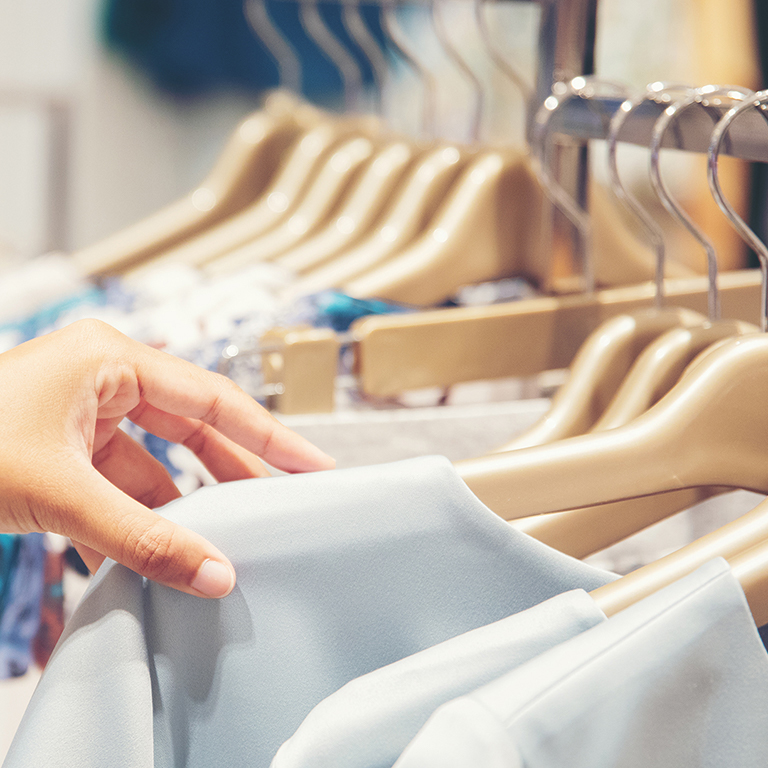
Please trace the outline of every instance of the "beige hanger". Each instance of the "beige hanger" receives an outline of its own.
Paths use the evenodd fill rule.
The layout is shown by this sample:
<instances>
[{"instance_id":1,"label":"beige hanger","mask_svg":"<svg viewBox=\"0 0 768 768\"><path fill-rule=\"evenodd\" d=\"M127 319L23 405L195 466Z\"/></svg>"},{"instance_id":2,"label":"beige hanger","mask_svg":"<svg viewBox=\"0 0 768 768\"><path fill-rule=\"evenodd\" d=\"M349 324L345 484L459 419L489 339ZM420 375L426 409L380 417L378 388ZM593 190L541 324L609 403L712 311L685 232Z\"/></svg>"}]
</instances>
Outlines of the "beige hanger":
<instances>
[{"instance_id":1,"label":"beige hanger","mask_svg":"<svg viewBox=\"0 0 768 768\"><path fill-rule=\"evenodd\" d=\"M287 292L291 298L339 286L378 265L405 247L424 229L461 169L468 159L468 153L454 146L441 146L433 149L409 171L407 177L389 204L387 212L362 242L330 258L307 249L301 264L293 267L302 277Z\"/></svg>"},{"instance_id":2,"label":"beige hanger","mask_svg":"<svg viewBox=\"0 0 768 768\"><path fill-rule=\"evenodd\" d=\"M671 329L699 326L707 319L702 315L680 307L666 310L651 309L612 318L600 326L587 340L579 350L573 362L568 379L556 393L546 414L526 432L499 448L496 452L513 450L549 443L589 431L606 411L633 369L634 365L647 347L660 336Z\"/></svg>"},{"instance_id":3,"label":"beige hanger","mask_svg":"<svg viewBox=\"0 0 768 768\"><path fill-rule=\"evenodd\" d=\"M757 327L750 324L718 320L719 307L717 297L717 260L714 245L669 194L659 170L659 151L669 126L687 109L708 100L741 101L754 93L746 89L724 88L707 86L696 90L668 107L659 119L654 129L651 147L651 177L658 195L669 212L682 223L703 246L707 254L712 291L710 322L697 327L672 331L650 346L638 360L608 409L596 426L596 430L609 429L627 423L660 398L680 376L689 362L709 345L727 337L758 331ZM632 105L620 111L625 118Z\"/></svg>"},{"instance_id":4,"label":"beige hanger","mask_svg":"<svg viewBox=\"0 0 768 768\"><path fill-rule=\"evenodd\" d=\"M768 493L768 399L768 335L755 334L727 340L692 363L678 384L653 407L623 428L571 438L552 444L470 460L457 465L465 482L486 504L507 519L512 519L686 488L717 485Z\"/></svg>"},{"instance_id":5,"label":"beige hanger","mask_svg":"<svg viewBox=\"0 0 768 768\"><path fill-rule=\"evenodd\" d=\"M458 171L470 158L475 160L484 100L483 87L451 42L444 27L439 10L439 2L432 5L432 17L437 38L447 56L471 83L475 98L475 106L471 132L474 149L452 146L433 147L411 171L390 202L388 212L364 241L354 248L336 252L332 260L327 254L305 247L300 254L291 254L286 257L285 265L303 274L311 273L288 291L292 297L316 290L337 287L378 267L398 254L420 234L425 232L429 216L436 212L438 205L447 195L448 186L455 178ZM418 62L414 54L403 49L403 36L398 30L391 5L385 9L385 26L396 46L415 70L424 88L424 128L428 129L432 121L432 106L434 102L434 82L429 74ZM482 21L482 13L477 18Z\"/></svg>"},{"instance_id":6,"label":"beige hanger","mask_svg":"<svg viewBox=\"0 0 768 768\"><path fill-rule=\"evenodd\" d=\"M75 252L72 257L85 273L95 276L119 273L186 239L242 209L259 195L277 168L279 159L302 130L320 119L317 110L296 100L292 95L281 91L266 97L264 109L247 116L233 133L213 168L203 182L183 198L99 242Z\"/></svg>"},{"instance_id":7,"label":"beige hanger","mask_svg":"<svg viewBox=\"0 0 768 768\"><path fill-rule=\"evenodd\" d=\"M276 259L277 265L294 272L303 272L313 264L328 261L356 244L372 231L385 207L401 184L405 175L413 166L422 153L419 148L403 141L398 141L386 146L368 165L346 201L326 226L300 245L291 249Z\"/></svg>"},{"instance_id":8,"label":"beige hanger","mask_svg":"<svg viewBox=\"0 0 768 768\"><path fill-rule=\"evenodd\" d=\"M182 263L192 266L199 266L263 234L289 218L318 174L328 163L343 143L355 138L373 141L381 132L381 124L377 118L368 116L343 119L326 118L299 137L280 160L278 168L269 183L256 200L242 210L176 247L166 251L155 259L152 266L165 262Z\"/></svg>"},{"instance_id":9,"label":"beige hanger","mask_svg":"<svg viewBox=\"0 0 768 768\"><path fill-rule=\"evenodd\" d=\"M310 181L297 206L276 226L238 247L206 260L201 266L210 274L221 274L231 272L252 263L270 260L310 237L329 222L354 183L371 163L376 151L376 145L372 140L358 136L339 145Z\"/></svg>"},{"instance_id":10,"label":"beige hanger","mask_svg":"<svg viewBox=\"0 0 768 768\"><path fill-rule=\"evenodd\" d=\"M722 557L728 560L735 569L738 559L746 555L754 547L768 544L768 501L764 501L748 513L666 556L644 566L609 584L594 590L591 594L601 609L610 616L681 578L715 557ZM761 625L768 622L768 615L764 615ZM768 606L763 606L764 612Z\"/></svg>"},{"instance_id":11,"label":"beige hanger","mask_svg":"<svg viewBox=\"0 0 768 768\"><path fill-rule=\"evenodd\" d=\"M526 273L538 283L546 278L548 271L546 260L533 257L540 249L532 235L531 222L539 221L542 214L542 194L524 155L513 151L496 151L486 153L464 170L425 233L402 252L371 271L344 284L344 292L359 298L377 298L421 306L434 305L449 298L461 285Z\"/></svg>"},{"instance_id":12,"label":"beige hanger","mask_svg":"<svg viewBox=\"0 0 768 768\"><path fill-rule=\"evenodd\" d=\"M354 368L358 388L367 395L384 398L396 396L406 391L429 387L445 387L465 382L515 377L529 377L545 371L567 368L593 329L610 318L653 307L656 293L654 284L647 284L602 290L591 294L535 298L484 307L459 307L404 314L369 316L355 321L343 343L349 344L355 359ZM758 321L763 292L760 271L754 269L729 272L720 276L720 297L724 316L750 322ZM665 279L663 291L673 305L702 313L707 311L709 291L707 277ZM305 367L301 376L292 374L290 380L311 389L324 374ZM298 338L293 345L298 357L302 341ZM310 393L295 400L312 399ZM333 382L323 382L322 387L333 386ZM285 365L290 368L291 360L286 357Z\"/></svg>"}]
</instances>

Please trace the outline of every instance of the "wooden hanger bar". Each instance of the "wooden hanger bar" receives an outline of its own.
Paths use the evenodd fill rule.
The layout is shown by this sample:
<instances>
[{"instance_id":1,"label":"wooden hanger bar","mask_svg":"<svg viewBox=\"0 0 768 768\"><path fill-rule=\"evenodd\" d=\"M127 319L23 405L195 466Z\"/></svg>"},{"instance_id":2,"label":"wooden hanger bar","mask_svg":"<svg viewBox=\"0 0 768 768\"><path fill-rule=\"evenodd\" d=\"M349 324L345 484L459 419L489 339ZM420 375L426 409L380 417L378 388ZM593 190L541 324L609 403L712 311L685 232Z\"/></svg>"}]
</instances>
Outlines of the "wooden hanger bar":
<instances>
[{"instance_id":1,"label":"wooden hanger bar","mask_svg":"<svg viewBox=\"0 0 768 768\"><path fill-rule=\"evenodd\" d=\"M325 354L350 342L355 355L354 372L361 392L376 397L392 397L409 390L431 387L444 387L470 381L532 376L545 371L568 367L582 343L599 324L616 315L654 306L655 287L651 283L599 291L590 296L585 294L529 299L486 307L451 308L400 315L370 316L356 322L346 337L324 330ZM333 400L328 393L333 391L336 369L328 357L319 362L315 352L304 354L305 344L314 349L319 342L312 331L300 329L281 329L282 339L291 330L290 345L286 344L279 370L272 371L268 384L282 383L284 390L273 406L282 413L331 411ZM755 323L759 317L761 285L759 269L724 273L719 277L723 317ZM705 313L707 308L707 277L673 278L665 281L667 304ZM271 334L261 339L263 363L282 342Z\"/></svg>"},{"instance_id":2,"label":"wooden hanger bar","mask_svg":"<svg viewBox=\"0 0 768 768\"><path fill-rule=\"evenodd\" d=\"M462 382L510 377L527 377L544 371L567 367L586 338L599 324L616 315L654 306L655 287L650 282L643 285L602 290L594 294L536 298L481 308L459 308L429 311L411 315L365 317L353 325L352 334L356 341L356 373L361 388L366 394L387 397L412 389L439 386L444 387ZM742 270L721 274L722 317L756 323L759 317L761 284L759 270ZM667 304L705 313L707 309L707 277L697 277L665 280Z\"/></svg>"}]
</instances>

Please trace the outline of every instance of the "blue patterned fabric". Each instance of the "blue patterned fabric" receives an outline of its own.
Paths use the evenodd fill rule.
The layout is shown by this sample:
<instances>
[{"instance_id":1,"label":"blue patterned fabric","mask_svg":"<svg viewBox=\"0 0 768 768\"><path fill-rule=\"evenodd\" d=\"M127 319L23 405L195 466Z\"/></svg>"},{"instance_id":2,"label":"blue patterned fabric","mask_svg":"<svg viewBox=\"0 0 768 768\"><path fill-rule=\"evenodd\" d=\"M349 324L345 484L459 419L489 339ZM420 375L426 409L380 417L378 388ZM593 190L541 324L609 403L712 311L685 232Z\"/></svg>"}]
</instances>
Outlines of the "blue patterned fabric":
<instances>
[{"instance_id":1,"label":"blue patterned fabric","mask_svg":"<svg viewBox=\"0 0 768 768\"><path fill-rule=\"evenodd\" d=\"M32 656L32 642L39 626L41 601L43 596L45 551L44 542L44 534L34 533L16 537L18 546L17 555L9 577L2 614L0 618L0 678L20 676L26 672L30 664Z\"/></svg>"}]
</instances>

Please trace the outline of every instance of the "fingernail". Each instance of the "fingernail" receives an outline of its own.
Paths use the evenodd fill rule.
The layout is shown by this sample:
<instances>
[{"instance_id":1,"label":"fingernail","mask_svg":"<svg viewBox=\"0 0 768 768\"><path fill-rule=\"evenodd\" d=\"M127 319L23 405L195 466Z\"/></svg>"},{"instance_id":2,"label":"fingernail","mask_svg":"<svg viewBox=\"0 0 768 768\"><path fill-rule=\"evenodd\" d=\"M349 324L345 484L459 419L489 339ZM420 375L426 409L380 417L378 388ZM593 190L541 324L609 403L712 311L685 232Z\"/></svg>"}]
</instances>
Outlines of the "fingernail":
<instances>
[{"instance_id":1,"label":"fingernail","mask_svg":"<svg viewBox=\"0 0 768 768\"><path fill-rule=\"evenodd\" d=\"M189 586L203 596L214 598L223 597L230 593L234 586L235 580L231 568L221 562L206 558Z\"/></svg>"}]
</instances>

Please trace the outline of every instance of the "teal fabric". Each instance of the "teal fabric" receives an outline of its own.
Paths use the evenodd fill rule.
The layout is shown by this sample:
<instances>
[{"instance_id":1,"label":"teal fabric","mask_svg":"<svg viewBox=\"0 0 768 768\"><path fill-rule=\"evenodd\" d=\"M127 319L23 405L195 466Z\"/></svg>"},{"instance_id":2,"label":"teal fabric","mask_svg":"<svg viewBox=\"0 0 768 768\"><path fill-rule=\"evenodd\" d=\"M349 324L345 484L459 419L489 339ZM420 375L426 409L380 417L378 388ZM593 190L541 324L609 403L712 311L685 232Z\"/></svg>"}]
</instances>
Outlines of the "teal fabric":
<instances>
[{"instance_id":1,"label":"teal fabric","mask_svg":"<svg viewBox=\"0 0 768 768\"><path fill-rule=\"evenodd\" d=\"M768 660L741 589L724 559L716 559L684 578L475 691L439 707L395 764L395 768L475 768L486 765L528 768L668 768L675 765L690 768L756 768L768 765Z\"/></svg>"},{"instance_id":2,"label":"teal fabric","mask_svg":"<svg viewBox=\"0 0 768 768\"><path fill-rule=\"evenodd\" d=\"M446 458L426 457L386 465L236 482L204 488L165 507L162 513L203 534L231 558L238 572L238 587L223 601L206 601L150 583L111 561L102 566L69 624L41 680L9 752L5 768L72 766L162 766L269 765L281 744L293 734L313 707L351 680L458 635L519 612L570 589L593 589L616 578L535 542L492 513L469 490Z\"/></svg>"},{"instance_id":3,"label":"teal fabric","mask_svg":"<svg viewBox=\"0 0 768 768\"><path fill-rule=\"evenodd\" d=\"M278 751L270 768L367 768L391 766L438 706L502 675L541 653L605 620L604 615L584 590L573 590L554 597L524 611L450 639L351 681L315 707L292 737Z\"/></svg>"}]
</instances>

